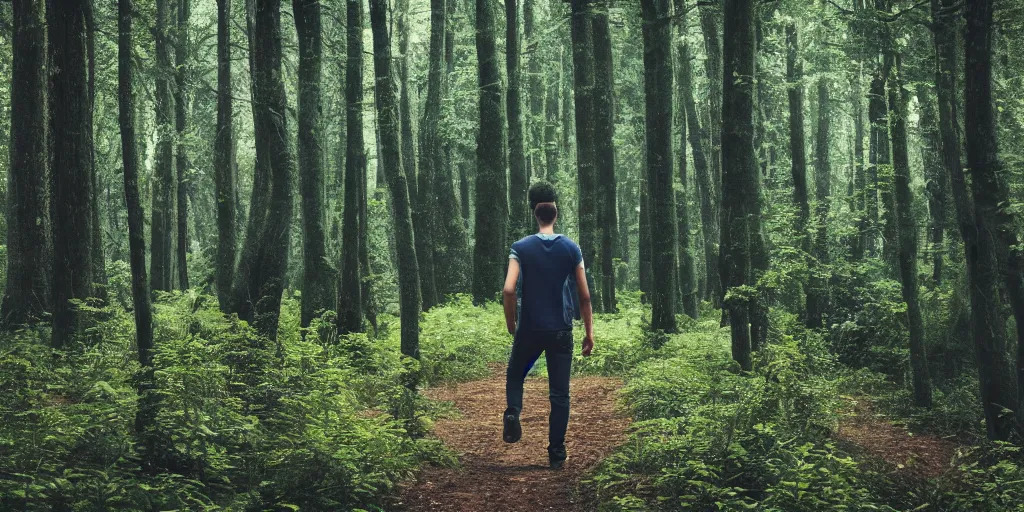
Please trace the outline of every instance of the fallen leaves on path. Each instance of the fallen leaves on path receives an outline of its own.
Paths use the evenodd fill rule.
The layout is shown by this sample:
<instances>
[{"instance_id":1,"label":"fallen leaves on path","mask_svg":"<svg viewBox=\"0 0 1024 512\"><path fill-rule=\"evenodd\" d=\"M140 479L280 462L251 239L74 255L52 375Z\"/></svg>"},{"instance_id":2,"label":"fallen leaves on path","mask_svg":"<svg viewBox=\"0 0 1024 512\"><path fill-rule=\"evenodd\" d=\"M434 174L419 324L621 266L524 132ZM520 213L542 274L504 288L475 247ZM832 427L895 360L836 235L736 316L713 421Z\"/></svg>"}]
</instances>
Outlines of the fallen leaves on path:
<instances>
[{"instance_id":1,"label":"fallen leaves on path","mask_svg":"<svg viewBox=\"0 0 1024 512\"><path fill-rule=\"evenodd\" d=\"M954 441L933 435L912 433L902 426L894 424L882 415L876 412L869 400L850 399L850 410L847 417L842 420L835 434L836 438L851 445L865 454L886 463L899 475L913 479L922 480L937 478L952 469L952 462L958 446Z\"/></svg>"},{"instance_id":2,"label":"fallen leaves on path","mask_svg":"<svg viewBox=\"0 0 1024 512\"><path fill-rule=\"evenodd\" d=\"M622 384L620 380L602 377L574 377L571 382L571 411L566 443L569 458L563 470L548 469L547 446L549 405L546 379L531 378L526 381L522 415L523 439L515 444L505 444L501 437L502 425L501 416L505 408L505 378L503 369L487 379L427 390L424 394L434 399L453 402L461 412L460 418L436 421L434 434L459 455L461 467L453 469L430 467L424 469L417 481L404 490L399 507L407 511L465 512L486 511L582 511L586 500L578 496L576 490L581 476L626 439L625 431L631 421L622 415L616 406L616 392Z\"/></svg>"}]
</instances>

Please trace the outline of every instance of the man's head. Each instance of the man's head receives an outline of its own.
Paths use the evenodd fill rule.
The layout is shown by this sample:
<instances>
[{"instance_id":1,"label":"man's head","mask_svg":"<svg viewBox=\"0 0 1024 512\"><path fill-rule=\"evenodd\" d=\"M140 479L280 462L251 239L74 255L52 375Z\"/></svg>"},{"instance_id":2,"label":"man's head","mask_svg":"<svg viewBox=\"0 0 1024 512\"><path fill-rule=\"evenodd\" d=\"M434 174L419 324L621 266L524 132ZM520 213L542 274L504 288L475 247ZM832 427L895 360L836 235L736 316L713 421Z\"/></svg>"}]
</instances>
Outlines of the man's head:
<instances>
[{"instance_id":1,"label":"man's head","mask_svg":"<svg viewBox=\"0 0 1024 512\"><path fill-rule=\"evenodd\" d=\"M557 206L557 193L553 186L547 181L538 181L530 187L528 194L530 205L538 222L542 226L550 226L555 222L558 213Z\"/></svg>"}]
</instances>

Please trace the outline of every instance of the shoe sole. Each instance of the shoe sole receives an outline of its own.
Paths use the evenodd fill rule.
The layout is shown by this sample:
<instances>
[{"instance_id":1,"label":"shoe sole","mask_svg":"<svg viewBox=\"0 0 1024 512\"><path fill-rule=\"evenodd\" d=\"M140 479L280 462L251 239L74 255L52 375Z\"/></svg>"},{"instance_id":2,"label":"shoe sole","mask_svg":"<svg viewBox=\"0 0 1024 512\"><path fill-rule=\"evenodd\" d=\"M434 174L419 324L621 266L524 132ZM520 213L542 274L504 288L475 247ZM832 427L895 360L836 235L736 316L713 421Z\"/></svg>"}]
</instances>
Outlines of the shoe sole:
<instances>
[{"instance_id":1,"label":"shoe sole","mask_svg":"<svg viewBox=\"0 0 1024 512\"><path fill-rule=\"evenodd\" d=\"M504 425L503 440L507 443L515 443L520 440L522 435L521 428L516 418L511 415L507 415L504 420Z\"/></svg>"},{"instance_id":2,"label":"shoe sole","mask_svg":"<svg viewBox=\"0 0 1024 512\"><path fill-rule=\"evenodd\" d=\"M550 468L553 470L559 470L563 468L565 464L566 460L563 460L559 461L549 461Z\"/></svg>"}]
</instances>

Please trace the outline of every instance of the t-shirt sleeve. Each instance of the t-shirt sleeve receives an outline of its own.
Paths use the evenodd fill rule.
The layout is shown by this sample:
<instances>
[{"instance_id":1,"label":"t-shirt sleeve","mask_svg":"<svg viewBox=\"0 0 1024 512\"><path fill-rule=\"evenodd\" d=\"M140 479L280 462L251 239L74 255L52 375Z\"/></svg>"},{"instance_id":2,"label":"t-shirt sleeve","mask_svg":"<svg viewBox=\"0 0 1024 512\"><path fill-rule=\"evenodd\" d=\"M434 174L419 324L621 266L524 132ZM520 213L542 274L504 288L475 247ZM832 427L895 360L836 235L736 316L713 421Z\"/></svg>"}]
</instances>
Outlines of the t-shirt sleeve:
<instances>
[{"instance_id":1,"label":"t-shirt sleeve","mask_svg":"<svg viewBox=\"0 0 1024 512\"><path fill-rule=\"evenodd\" d=\"M510 250L509 259L514 259L519 262L521 263L519 256L516 250L514 244Z\"/></svg>"},{"instance_id":2,"label":"t-shirt sleeve","mask_svg":"<svg viewBox=\"0 0 1024 512\"><path fill-rule=\"evenodd\" d=\"M573 243L571 252L573 259L573 268L583 265L583 256L580 248L578 244Z\"/></svg>"}]
</instances>

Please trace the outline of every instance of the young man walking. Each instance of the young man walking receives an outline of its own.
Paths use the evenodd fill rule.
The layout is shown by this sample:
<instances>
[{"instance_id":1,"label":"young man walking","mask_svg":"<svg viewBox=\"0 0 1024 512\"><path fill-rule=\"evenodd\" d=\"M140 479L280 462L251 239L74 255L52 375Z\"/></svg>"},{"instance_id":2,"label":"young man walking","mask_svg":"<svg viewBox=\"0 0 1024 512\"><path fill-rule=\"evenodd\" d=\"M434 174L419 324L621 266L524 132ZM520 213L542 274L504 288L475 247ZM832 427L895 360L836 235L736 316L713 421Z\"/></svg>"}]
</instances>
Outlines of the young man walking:
<instances>
[{"instance_id":1,"label":"young man walking","mask_svg":"<svg viewBox=\"0 0 1024 512\"><path fill-rule=\"evenodd\" d=\"M517 443L523 434L519 418L522 409L524 379L542 352L546 355L551 409L549 420L549 464L554 469L561 468L566 458L565 439L570 407L569 385L573 350L573 319L582 316L586 332L581 354L589 356L593 348L593 323L591 301L580 247L568 237L554 233L554 224L557 218L557 194L551 183L539 182L531 186L528 194L531 208L539 225L539 232L519 240L512 246L503 294L504 310L509 333L515 335L512 352L508 366L506 388L507 408L504 414L504 442ZM578 293L578 305L574 296Z\"/></svg>"}]
</instances>

